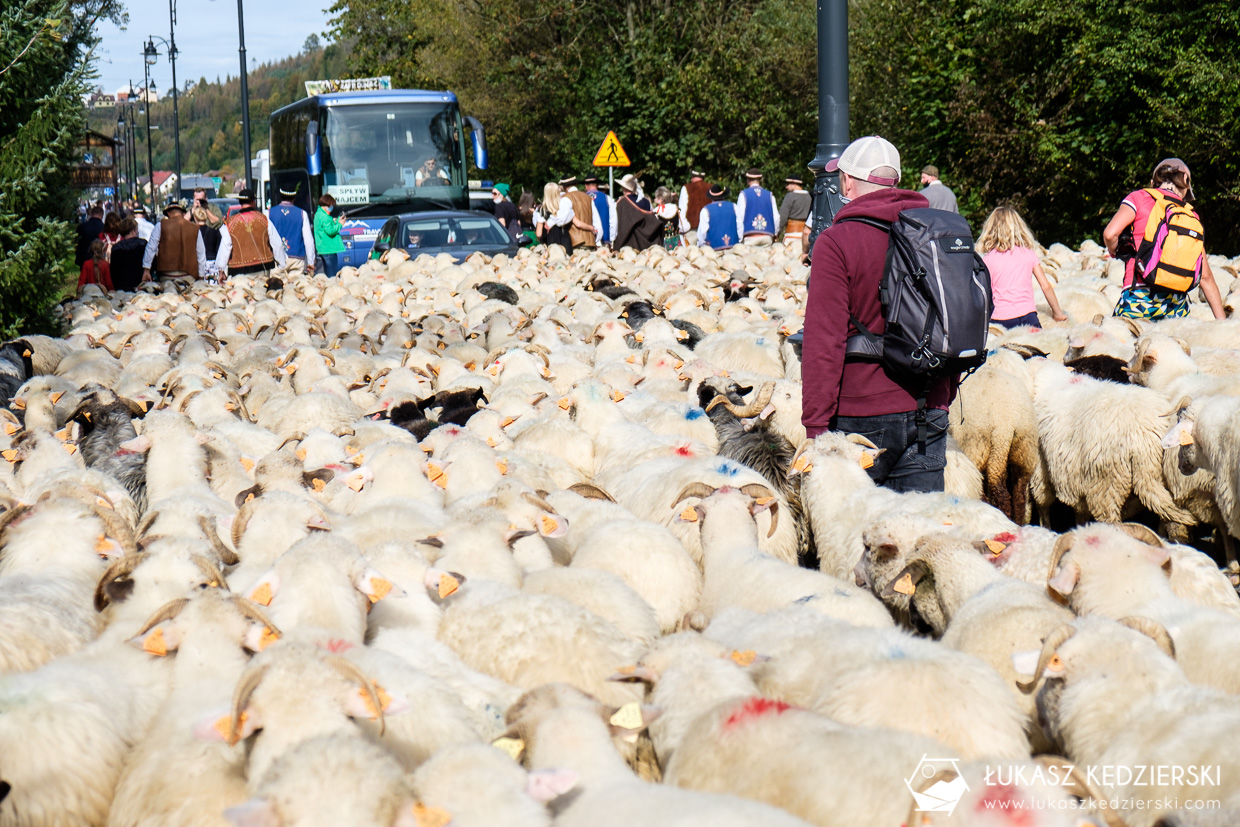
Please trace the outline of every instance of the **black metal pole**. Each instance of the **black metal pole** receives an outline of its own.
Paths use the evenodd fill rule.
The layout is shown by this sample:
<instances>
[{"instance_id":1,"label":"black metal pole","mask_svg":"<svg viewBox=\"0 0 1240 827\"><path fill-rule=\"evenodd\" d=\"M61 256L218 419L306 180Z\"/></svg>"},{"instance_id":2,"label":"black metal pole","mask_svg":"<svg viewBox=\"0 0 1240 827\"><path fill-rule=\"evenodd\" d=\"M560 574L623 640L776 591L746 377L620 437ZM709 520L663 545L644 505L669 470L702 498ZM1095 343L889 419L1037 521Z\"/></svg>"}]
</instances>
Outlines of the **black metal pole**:
<instances>
[{"instance_id":1,"label":"black metal pole","mask_svg":"<svg viewBox=\"0 0 1240 827\"><path fill-rule=\"evenodd\" d=\"M819 131L816 155L808 166L815 174L813 189L814 219L811 235L811 243L823 229L831 226L835 214L841 205L837 174L825 172L825 164L841 155L849 142L848 35L847 0L817 0L817 74L819 97Z\"/></svg>"},{"instance_id":2,"label":"black metal pole","mask_svg":"<svg viewBox=\"0 0 1240 827\"><path fill-rule=\"evenodd\" d=\"M148 176L150 189L147 206L154 212L155 194L153 158L153 152L151 138L150 118L151 106L149 94L150 81L149 76L149 66L144 57L144 64L146 68L146 86L144 90L144 103L146 134L148 154Z\"/></svg>"},{"instance_id":3,"label":"black metal pole","mask_svg":"<svg viewBox=\"0 0 1240 827\"><path fill-rule=\"evenodd\" d=\"M176 70L176 61L177 51L175 43L175 25L176 21L175 0L170 0L170 38L168 51L171 63L173 90L174 123L175 161L176 187L175 192L176 196L175 200L180 200L182 188L181 150L179 139L179 126L178 93Z\"/></svg>"},{"instance_id":4,"label":"black metal pole","mask_svg":"<svg viewBox=\"0 0 1240 827\"><path fill-rule=\"evenodd\" d=\"M252 179L249 106L248 93L248 80L247 61L244 37L244 21L243 0L238 0L239 45L240 63L240 79L243 133L243 147L245 176L246 186L255 191L255 198L262 198L255 188L255 183Z\"/></svg>"},{"instance_id":5,"label":"black metal pole","mask_svg":"<svg viewBox=\"0 0 1240 827\"><path fill-rule=\"evenodd\" d=\"M131 105L131 116L129 120L130 139L129 137L130 153L131 184L130 188L131 198L135 204L140 203L140 193L137 187L137 180L139 175L138 166L137 129L136 118L137 112Z\"/></svg>"}]
</instances>

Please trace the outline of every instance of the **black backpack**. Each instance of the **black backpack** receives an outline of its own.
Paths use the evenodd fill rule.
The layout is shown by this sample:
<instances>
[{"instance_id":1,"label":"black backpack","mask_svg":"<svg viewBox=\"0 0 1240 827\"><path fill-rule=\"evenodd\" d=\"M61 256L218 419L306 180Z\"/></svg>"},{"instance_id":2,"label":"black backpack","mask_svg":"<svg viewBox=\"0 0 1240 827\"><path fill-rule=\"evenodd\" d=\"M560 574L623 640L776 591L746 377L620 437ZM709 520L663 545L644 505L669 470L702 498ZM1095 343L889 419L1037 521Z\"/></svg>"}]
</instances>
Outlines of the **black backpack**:
<instances>
[{"instance_id":1,"label":"black backpack","mask_svg":"<svg viewBox=\"0 0 1240 827\"><path fill-rule=\"evenodd\" d=\"M853 221L868 224L889 233L889 245L879 293L886 325L881 335L868 330L854 315L849 317L857 333L847 339L846 359L879 362L891 374L928 384L930 380L973 370L985 362L987 338L993 302L989 271L976 251L969 223L957 213L929 208L903 210L894 224L866 217L846 217L836 223Z\"/></svg>"}]
</instances>

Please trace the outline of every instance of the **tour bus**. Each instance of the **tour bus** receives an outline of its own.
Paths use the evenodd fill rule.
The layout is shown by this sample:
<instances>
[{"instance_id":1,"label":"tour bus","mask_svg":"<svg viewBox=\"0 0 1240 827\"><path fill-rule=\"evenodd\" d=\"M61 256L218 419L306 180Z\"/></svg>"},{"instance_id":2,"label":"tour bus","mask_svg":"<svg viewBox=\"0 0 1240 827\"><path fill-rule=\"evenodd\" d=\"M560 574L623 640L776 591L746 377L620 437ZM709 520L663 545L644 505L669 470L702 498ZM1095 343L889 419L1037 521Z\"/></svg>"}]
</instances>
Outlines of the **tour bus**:
<instances>
[{"instance_id":1,"label":"tour bus","mask_svg":"<svg viewBox=\"0 0 1240 827\"><path fill-rule=\"evenodd\" d=\"M417 90L374 90L313 95L276 111L270 118L270 179L272 192L296 190L294 203L313 214L322 193L331 193L347 218L342 234L346 249L339 264L357 266L365 262L381 226L390 216L419 210L470 209L465 138L468 129L476 168L487 169L486 139L482 126L476 118L461 115L455 93Z\"/></svg>"}]
</instances>

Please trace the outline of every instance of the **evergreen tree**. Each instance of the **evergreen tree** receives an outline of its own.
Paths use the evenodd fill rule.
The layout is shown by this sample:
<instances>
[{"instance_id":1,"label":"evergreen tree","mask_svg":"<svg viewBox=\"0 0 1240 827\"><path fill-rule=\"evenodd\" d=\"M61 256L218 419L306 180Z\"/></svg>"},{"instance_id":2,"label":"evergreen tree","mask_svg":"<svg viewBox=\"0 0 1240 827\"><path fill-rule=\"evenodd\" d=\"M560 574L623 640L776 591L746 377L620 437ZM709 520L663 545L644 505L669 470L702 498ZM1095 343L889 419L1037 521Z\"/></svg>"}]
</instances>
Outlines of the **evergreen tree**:
<instances>
[{"instance_id":1,"label":"evergreen tree","mask_svg":"<svg viewBox=\"0 0 1240 827\"><path fill-rule=\"evenodd\" d=\"M113 0L13 0L0 8L0 339L26 332L55 332L54 308L70 279L73 266L70 218L77 198L68 181L77 145L86 127L81 97L88 88L90 47L94 26L101 15L120 20L119 5Z\"/></svg>"}]
</instances>

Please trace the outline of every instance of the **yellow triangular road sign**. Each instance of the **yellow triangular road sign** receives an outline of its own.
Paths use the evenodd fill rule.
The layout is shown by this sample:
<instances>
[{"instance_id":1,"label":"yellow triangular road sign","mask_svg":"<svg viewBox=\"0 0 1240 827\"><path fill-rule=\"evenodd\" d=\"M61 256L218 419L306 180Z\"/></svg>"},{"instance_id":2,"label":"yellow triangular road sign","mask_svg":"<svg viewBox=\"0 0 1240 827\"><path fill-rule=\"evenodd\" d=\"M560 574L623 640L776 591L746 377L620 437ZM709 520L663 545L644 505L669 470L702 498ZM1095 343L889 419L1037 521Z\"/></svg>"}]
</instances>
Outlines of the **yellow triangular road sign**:
<instances>
[{"instance_id":1,"label":"yellow triangular road sign","mask_svg":"<svg viewBox=\"0 0 1240 827\"><path fill-rule=\"evenodd\" d=\"M610 130L593 160L593 166L600 167L628 167L631 162L613 131Z\"/></svg>"}]
</instances>

